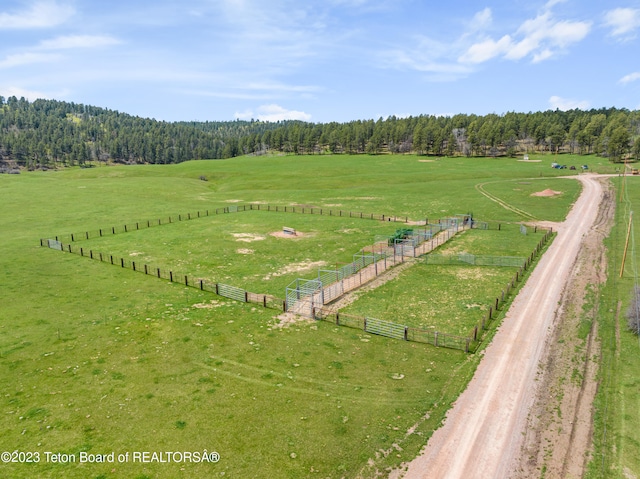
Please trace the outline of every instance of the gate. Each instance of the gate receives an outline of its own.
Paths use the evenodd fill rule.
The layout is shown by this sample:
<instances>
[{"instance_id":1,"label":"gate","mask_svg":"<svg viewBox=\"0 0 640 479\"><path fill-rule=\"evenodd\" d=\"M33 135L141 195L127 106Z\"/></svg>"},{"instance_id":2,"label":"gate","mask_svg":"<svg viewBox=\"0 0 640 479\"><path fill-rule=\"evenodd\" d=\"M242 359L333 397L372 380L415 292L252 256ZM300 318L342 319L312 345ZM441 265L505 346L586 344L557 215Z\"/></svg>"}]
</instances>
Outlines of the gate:
<instances>
[{"instance_id":1,"label":"gate","mask_svg":"<svg viewBox=\"0 0 640 479\"><path fill-rule=\"evenodd\" d=\"M371 333L396 339L407 340L406 335L407 327L403 325L381 320L373 318L365 318L365 331Z\"/></svg>"},{"instance_id":2,"label":"gate","mask_svg":"<svg viewBox=\"0 0 640 479\"><path fill-rule=\"evenodd\" d=\"M313 317L314 313L314 307L322 307L323 303L323 292L322 283L318 280L307 280L298 278L286 288L286 311L292 313L308 317Z\"/></svg>"}]
</instances>

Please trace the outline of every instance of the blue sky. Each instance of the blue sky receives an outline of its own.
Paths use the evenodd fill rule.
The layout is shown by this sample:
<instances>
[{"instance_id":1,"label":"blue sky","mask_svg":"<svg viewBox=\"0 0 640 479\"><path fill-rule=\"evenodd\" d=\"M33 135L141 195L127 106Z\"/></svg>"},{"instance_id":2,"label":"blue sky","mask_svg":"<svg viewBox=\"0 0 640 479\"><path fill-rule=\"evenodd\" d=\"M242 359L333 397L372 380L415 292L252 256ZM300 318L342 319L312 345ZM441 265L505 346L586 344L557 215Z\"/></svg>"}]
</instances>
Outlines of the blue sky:
<instances>
[{"instance_id":1,"label":"blue sky","mask_svg":"<svg viewBox=\"0 0 640 479\"><path fill-rule=\"evenodd\" d=\"M0 96L47 98L83 103L166 121L255 119L270 120L294 119L323 122L428 114L529 112L553 109L616 107L640 110L640 0L489 0L483 1L371 0L128 0L2 0L0 7Z\"/></svg>"}]
</instances>

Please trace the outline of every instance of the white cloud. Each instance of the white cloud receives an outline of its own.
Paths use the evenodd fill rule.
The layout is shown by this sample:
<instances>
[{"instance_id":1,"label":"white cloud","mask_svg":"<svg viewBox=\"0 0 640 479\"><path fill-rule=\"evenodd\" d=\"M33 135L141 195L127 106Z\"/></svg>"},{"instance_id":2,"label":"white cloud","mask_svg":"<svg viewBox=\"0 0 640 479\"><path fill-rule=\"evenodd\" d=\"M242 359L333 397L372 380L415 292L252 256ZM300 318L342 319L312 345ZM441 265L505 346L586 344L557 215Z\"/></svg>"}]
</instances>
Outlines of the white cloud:
<instances>
[{"instance_id":1,"label":"white cloud","mask_svg":"<svg viewBox=\"0 0 640 479\"><path fill-rule=\"evenodd\" d=\"M459 59L460 62L465 63L482 63L507 52L514 47L513 46L511 38L509 35L505 35L499 40L497 42L491 39L486 40L472 45Z\"/></svg>"},{"instance_id":2,"label":"white cloud","mask_svg":"<svg viewBox=\"0 0 640 479\"><path fill-rule=\"evenodd\" d=\"M63 23L73 15L75 11L70 5L60 4L52 0L43 0L32 3L29 9L21 12L7 13L0 13L0 29L18 29L45 28L55 26Z\"/></svg>"},{"instance_id":3,"label":"white cloud","mask_svg":"<svg viewBox=\"0 0 640 479\"><path fill-rule=\"evenodd\" d=\"M53 62L59 60L59 55L53 54L38 53L32 52L28 52L26 53L16 54L7 56L4 60L0 60L0 69L4 69L31 64L40 63Z\"/></svg>"},{"instance_id":4,"label":"white cloud","mask_svg":"<svg viewBox=\"0 0 640 479\"><path fill-rule=\"evenodd\" d=\"M612 30L611 35L615 37L624 37L624 39L634 38L636 29L640 28L640 9L624 8L619 8L609 11L605 15L605 26L610 27Z\"/></svg>"},{"instance_id":5,"label":"white cloud","mask_svg":"<svg viewBox=\"0 0 640 479\"><path fill-rule=\"evenodd\" d=\"M61 36L51 39L42 41L38 46L39 49L46 50L72 49L75 48L91 48L114 45L121 43L119 40L113 37L100 35L69 35L67 36Z\"/></svg>"},{"instance_id":6,"label":"white cloud","mask_svg":"<svg viewBox=\"0 0 640 479\"><path fill-rule=\"evenodd\" d=\"M636 72L629 74L620 79L619 82L620 83L624 84L640 80L640 72Z\"/></svg>"},{"instance_id":7,"label":"white cloud","mask_svg":"<svg viewBox=\"0 0 640 479\"><path fill-rule=\"evenodd\" d=\"M557 96L552 96L549 100L549 104L552 110L556 110L556 109L564 111L575 109L580 109L585 110L590 107L590 103L585 100L579 101L571 99L568 99Z\"/></svg>"},{"instance_id":8,"label":"white cloud","mask_svg":"<svg viewBox=\"0 0 640 479\"><path fill-rule=\"evenodd\" d=\"M258 107L256 114L251 110L246 110L243 112L236 112L234 116L237 119L247 120L252 119L257 119L263 121L276 122L286 120L295 120L308 121L311 119L311 115L301 111L291 110L287 110L279 105L275 104L266 104Z\"/></svg>"},{"instance_id":9,"label":"white cloud","mask_svg":"<svg viewBox=\"0 0 640 479\"><path fill-rule=\"evenodd\" d=\"M513 35L504 35L500 40L486 39L479 41L468 47L464 54L458 58L461 63L482 63L498 56L511 60L519 60L530 56L533 63L539 62L550 58L561 52L571 45L584 39L591 30L591 22L556 20L549 8L563 0L552 0L546 5L547 10L532 19L525 20Z\"/></svg>"}]
</instances>

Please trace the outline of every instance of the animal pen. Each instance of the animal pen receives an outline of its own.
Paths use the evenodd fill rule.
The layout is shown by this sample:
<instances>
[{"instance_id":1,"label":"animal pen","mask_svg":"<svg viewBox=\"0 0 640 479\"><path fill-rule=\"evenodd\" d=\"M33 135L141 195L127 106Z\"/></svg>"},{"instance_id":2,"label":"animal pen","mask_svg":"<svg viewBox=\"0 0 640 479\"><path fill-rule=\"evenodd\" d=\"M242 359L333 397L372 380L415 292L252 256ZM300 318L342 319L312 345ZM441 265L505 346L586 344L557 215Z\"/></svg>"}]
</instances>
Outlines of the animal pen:
<instances>
[{"instance_id":1,"label":"animal pen","mask_svg":"<svg viewBox=\"0 0 640 479\"><path fill-rule=\"evenodd\" d=\"M468 229L488 229L488 224L474 221L470 215L460 215L430 223L425 219L422 228L406 230L401 238L377 237L375 243L354 254L352 262L333 269L319 269L315 279L296 279L286 289L284 300L267 294L253 293L237 287L190 276L186 274L118 257L108 253L100 252L70 244L99 237L131 232L146 228L215 215L221 215L256 210L336 216L408 223L408 218L402 219L394 216L368 214L308 208L278 207L267 205L236 205L209 211L173 216L164 219L152 220L80 233L40 240L40 245L132 270L242 302L260 304L264 307L300 315L318 320L329 321L338 325L360 329L370 333L396 339L426 343L436 346L458 349L469 352L471 344L477 344L495 313L552 236L552 231L547 232L528 258L506 258L484 257L465 255L426 255L461 231ZM375 318L356 316L342 313L326 306L397 265L421 256L439 264L486 264L506 266L520 266L514 277L490 307L487 317L481 319L466 337L455 336L432 330L425 330ZM69 243L63 243L63 239L67 239Z\"/></svg>"}]
</instances>

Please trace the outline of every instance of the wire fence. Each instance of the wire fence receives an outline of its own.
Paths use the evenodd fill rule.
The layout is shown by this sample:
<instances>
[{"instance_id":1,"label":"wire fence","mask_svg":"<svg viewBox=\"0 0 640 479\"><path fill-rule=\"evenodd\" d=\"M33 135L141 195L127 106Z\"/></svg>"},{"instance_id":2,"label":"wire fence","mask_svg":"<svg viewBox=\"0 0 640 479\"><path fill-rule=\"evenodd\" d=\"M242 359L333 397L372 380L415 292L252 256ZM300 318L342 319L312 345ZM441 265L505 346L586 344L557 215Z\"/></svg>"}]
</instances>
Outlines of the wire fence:
<instances>
[{"instance_id":1,"label":"wire fence","mask_svg":"<svg viewBox=\"0 0 640 479\"><path fill-rule=\"evenodd\" d=\"M40 240L41 246L77 255L112 265L219 295L236 301L259 304L264 307L284 312L288 310L287 300L272 295L250 292L238 287L212 281L169 269L143 263L72 244L79 241L112 234L124 233L166 224L214 215L254 210L309 214L327 214L331 216L348 216L338 211L315 208L251 204L225 207L192 214L173 216L155 221L140 222L104 229ZM417 328L381 319L350 315L322 307L325 300L310 302L311 316L317 320L329 321L337 325L359 329L369 333L402 340L423 343L470 352L477 348L490 324L497 316L497 312L508 300L511 293L553 234L549 229L529 257L525 258L511 280L489 308L487 315L478 322L466 337L457 336L430 329ZM360 278L365 268L381 268L381 260L389 257L363 250L352 264L342 270L319 272L318 281L342 277L341 282L350 274L353 279L357 273ZM388 221L408 222L408 218L402 219L390 216L348 212L350 217ZM421 244L413 245L414 255L428 242L441 235L425 235ZM439 228L447 232L453 228L458 229L459 225L451 223ZM473 264L481 264L476 261L489 261L484 257L475 256ZM470 258L461 258L459 254L455 260L470 264ZM428 219L425 219L425 233L428 226ZM488 228L487 223L482 223L482 229ZM473 227L473 222L469 222L468 227ZM62 241L66 236L68 243ZM394 255L398 257L395 246ZM502 229L499 223L497 229ZM399 256L404 259L404 254Z\"/></svg>"},{"instance_id":2,"label":"wire fence","mask_svg":"<svg viewBox=\"0 0 640 479\"><path fill-rule=\"evenodd\" d=\"M470 265L483 266L506 267L522 267L528 259L523 257L500 256L478 255L474 255L466 253L445 255L435 254L430 254L424 257L425 263L435 265Z\"/></svg>"},{"instance_id":3,"label":"wire fence","mask_svg":"<svg viewBox=\"0 0 640 479\"><path fill-rule=\"evenodd\" d=\"M543 236L532 252L514 274L510 281L505 286L492 304L490 305L486 315L481 318L478 322L471 330L468 335L472 342L472 347L477 348L483 338L484 333L495 319L499 316L499 312L510 299L512 295L513 291L517 289L518 285L523 278L527 271L553 236L553 232L550 228Z\"/></svg>"},{"instance_id":4,"label":"wire fence","mask_svg":"<svg viewBox=\"0 0 640 479\"><path fill-rule=\"evenodd\" d=\"M120 225L59 235L55 236L56 241L75 242L113 235L127 233L164 225L224 214L252 211L265 211L285 213L307 214L376 220L378 221L408 223L410 218L400 216L358 212L312 207L262 204L239 204L213 209L199 210L195 212L181 213L165 217L128 223Z\"/></svg>"}]
</instances>

